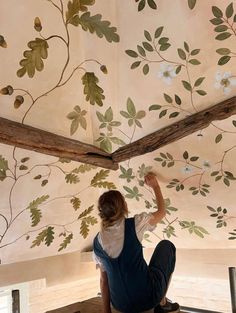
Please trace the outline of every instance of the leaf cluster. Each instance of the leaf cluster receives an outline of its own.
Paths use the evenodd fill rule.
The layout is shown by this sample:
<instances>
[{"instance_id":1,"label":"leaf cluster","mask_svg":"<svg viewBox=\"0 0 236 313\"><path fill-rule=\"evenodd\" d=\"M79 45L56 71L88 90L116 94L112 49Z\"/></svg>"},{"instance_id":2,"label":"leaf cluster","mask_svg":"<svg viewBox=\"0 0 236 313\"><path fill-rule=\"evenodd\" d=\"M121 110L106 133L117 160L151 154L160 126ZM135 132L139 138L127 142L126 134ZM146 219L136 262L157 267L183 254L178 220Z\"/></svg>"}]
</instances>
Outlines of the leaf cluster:
<instances>
[{"instance_id":1,"label":"leaf cluster","mask_svg":"<svg viewBox=\"0 0 236 313\"><path fill-rule=\"evenodd\" d=\"M152 53L154 52L158 54L163 51L166 51L171 45L169 42L169 38L167 37L160 37L163 31L164 27L162 26L157 28L153 36L146 30L144 30L144 34L146 41L142 41L142 45L137 45L137 51L133 50L127 50L125 51L127 55L133 58L139 58L139 60L132 63L131 68L132 69L134 69L140 66L140 65L143 65L142 69L144 75L147 75L149 72L149 61L147 57L147 53ZM158 50L157 52L157 48L158 46ZM145 63L144 66L143 62Z\"/></svg>"},{"instance_id":2,"label":"leaf cluster","mask_svg":"<svg viewBox=\"0 0 236 313\"><path fill-rule=\"evenodd\" d=\"M80 105L79 107L78 105L74 107L74 110L67 115L67 118L72 121L71 124L70 131L70 135L73 135L77 130L80 125L85 131L87 127L87 122L85 116L87 112L86 110L81 110Z\"/></svg>"},{"instance_id":3,"label":"leaf cluster","mask_svg":"<svg viewBox=\"0 0 236 313\"><path fill-rule=\"evenodd\" d=\"M136 0L134 1L138 2L138 11L142 11L146 6L146 1L148 5L151 9L155 10L157 9L157 5L155 1L153 0Z\"/></svg>"},{"instance_id":4,"label":"leaf cluster","mask_svg":"<svg viewBox=\"0 0 236 313\"><path fill-rule=\"evenodd\" d=\"M120 111L120 114L128 120L128 124L130 127L134 125L134 124L139 127L142 128L142 125L140 121L142 119L146 116L146 112L142 110L138 111L137 112L135 106L131 98L128 98L127 101L126 105L127 111Z\"/></svg>"},{"instance_id":5,"label":"leaf cluster","mask_svg":"<svg viewBox=\"0 0 236 313\"><path fill-rule=\"evenodd\" d=\"M226 171L213 171L211 174L212 177L215 177L215 181L218 181L223 180L224 184L228 187L230 186L230 181L235 180L236 180L236 178L232 172Z\"/></svg>"},{"instance_id":6,"label":"leaf cluster","mask_svg":"<svg viewBox=\"0 0 236 313\"><path fill-rule=\"evenodd\" d=\"M40 221L42 217L42 215L41 210L37 207L40 205L44 202L49 198L49 195L44 195L42 196L37 198L31 202L30 203L26 209L30 210L31 216L30 214L32 224L30 225L33 227L39 224Z\"/></svg>"},{"instance_id":7,"label":"leaf cluster","mask_svg":"<svg viewBox=\"0 0 236 313\"><path fill-rule=\"evenodd\" d=\"M125 196L126 198L131 199L136 199L138 202L143 195L141 193L140 194L138 189L135 185L133 188L126 187L128 186L123 186L124 190L128 193Z\"/></svg>"},{"instance_id":8,"label":"leaf cluster","mask_svg":"<svg viewBox=\"0 0 236 313\"><path fill-rule=\"evenodd\" d=\"M38 246L42 243L44 242L46 246L50 246L54 239L54 227L50 226L46 228L39 233L36 238L32 243L31 248Z\"/></svg>"},{"instance_id":9,"label":"leaf cluster","mask_svg":"<svg viewBox=\"0 0 236 313\"><path fill-rule=\"evenodd\" d=\"M168 110L180 110L178 107L179 106L183 103L182 102L181 98L177 95L175 93L174 97L174 101L173 98L171 96L165 93L163 95L165 100L167 103L168 104L163 106L156 104L152 105L149 107L149 111L157 110L161 110L159 114L159 118L161 118L167 115ZM169 119L177 117L180 113L181 112L176 111L169 113ZM167 106L168 107L170 108L165 109L167 108L162 108ZM175 105L174 103L175 101ZM177 108L176 106L177 105Z\"/></svg>"},{"instance_id":10,"label":"leaf cluster","mask_svg":"<svg viewBox=\"0 0 236 313\"><path fill-rule=\"evenodd\" d=\"M188 230L190 234L194 234L201 238L204 238L204 235L209 234L203 227L195 225L195 222L191 221L192 222L186 221L179 221L179 225L183 228L180 229L186 229Z\"/></svg>"},{"instance_id":11,"label":"leaf cluster","mask_svg":"<svg viewBox=\"0 0 236 313\"><path fill-rule=\"evenodd\" d=\"M216 222L216 227L218 228L225 227L227 226L227 222L225 220L227 212L227 210L225 207L223 210L221 206L220 206L215 209L213 207L209 206L207 206L208 210L211 210L209 211L213 212L210 216L215 218L217 219Z\"/></svg>"},{"instance_id":12,"label":"leaf cluster","mask_svg":"<svg viewBox=\"0 0 236 313\"><path fill-rule=\"evenodd\" d=\"M132 180L136 177L133 174L133 170L132 168L128 168L127 170L122 166L120 164L120 169L121 173L119 177L119 178L124 179L126 179L128 183L132 181L130 180Z\"/></svg>"}]
</instances>

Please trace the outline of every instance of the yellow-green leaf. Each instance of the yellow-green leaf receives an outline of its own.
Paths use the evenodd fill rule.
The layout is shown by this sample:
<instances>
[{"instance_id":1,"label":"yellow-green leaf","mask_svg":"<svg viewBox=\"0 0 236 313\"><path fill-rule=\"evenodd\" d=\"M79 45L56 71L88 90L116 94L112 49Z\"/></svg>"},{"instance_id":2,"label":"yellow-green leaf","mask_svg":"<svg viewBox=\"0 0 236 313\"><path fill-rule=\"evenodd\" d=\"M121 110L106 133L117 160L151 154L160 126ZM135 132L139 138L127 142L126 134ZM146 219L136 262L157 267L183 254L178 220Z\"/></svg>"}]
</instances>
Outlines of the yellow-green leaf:
<instances>
[{"instance_id":1,"label":"yellow-green leaf","mask_svg":"<svg viewBox=\"0 0 236 313\"><path fill-rule=\"evenodd\" d=\"M86 96L86 101L88 101L93 105L98 104L99 106L103 106L103 99L105 99L105 96L102 94L104 93L103 89L99 86L96 84L100 81L98 79L93 72L86 72L82 77L82 82L84 86L84 93Z\"/></svg>"}]
</instances>

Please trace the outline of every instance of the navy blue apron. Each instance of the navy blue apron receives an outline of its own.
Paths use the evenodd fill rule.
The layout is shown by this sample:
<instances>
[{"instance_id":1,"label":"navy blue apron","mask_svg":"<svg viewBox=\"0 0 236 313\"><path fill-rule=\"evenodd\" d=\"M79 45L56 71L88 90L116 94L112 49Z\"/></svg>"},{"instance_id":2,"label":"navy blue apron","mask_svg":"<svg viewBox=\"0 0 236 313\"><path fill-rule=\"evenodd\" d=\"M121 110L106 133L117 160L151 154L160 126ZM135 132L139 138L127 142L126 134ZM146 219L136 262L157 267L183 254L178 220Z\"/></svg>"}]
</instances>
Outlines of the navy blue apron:
<instances>
[{"instance_id":1,"label":"navy blue apron","mask_svg":"<svg viewBox=\"0 0 236 313\"><path fill-rule=\"evenodd\" d=\"M120 255L116 258L111 258L103 249L98 240L98 235L95 237L93 246L95 254L100 258L107 274L109 286L111 302L115 309L124 313L136 313L151 309L152 308L159 304L164 294L163 287L166 287L166 280L160 271L153 273L144 260L142 246L136 235L134 218L125 219L125 228L124 245Z\"/></svg>"}]
</instances>

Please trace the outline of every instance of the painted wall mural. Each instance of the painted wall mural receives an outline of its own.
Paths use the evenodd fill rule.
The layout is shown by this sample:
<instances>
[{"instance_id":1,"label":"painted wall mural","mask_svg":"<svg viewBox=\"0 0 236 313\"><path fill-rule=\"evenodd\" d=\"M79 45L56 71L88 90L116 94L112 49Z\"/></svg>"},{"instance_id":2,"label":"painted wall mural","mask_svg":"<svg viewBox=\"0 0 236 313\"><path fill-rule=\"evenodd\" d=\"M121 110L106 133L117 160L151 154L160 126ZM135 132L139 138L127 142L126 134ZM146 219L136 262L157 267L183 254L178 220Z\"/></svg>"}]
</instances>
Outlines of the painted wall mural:
<instances>
[{"instance_id":1,"label":"painted wall mural","mask_svg":"<svg viewBox=\"0 0 236 313\"><path fill-rule=\"evenodd\" d=\"M1 88L1 116L98 146L109 153L143 136L234 95L236 90L236 72L234 68L236 52L236 3L226 0L205 1L201 0L139 0L120 3L116 1L74 0L38 0L33 4L28 0L14 1L14 5L6 1L1 3L1 34L0 38L1 68L0 80ZM154 232L145 234L144 246L151 247L161 238L170 238L181 248L235 248L236 230L235 188L236 184L236 167L234 162L236 150L236 116L226 120L213 123L207 128L156 151L120 164L119 171L113 172L93 166L47 156L1 144L0 155L0 256L2 264L89 248L93 238L100 226L96 208L97 199L104 190L119 188L127 199L131 216L144 210L149 212L157 207L152 191L144 185L144 176L150 169L157 172L166 202L167 215Z\"/></svg>"}]
</instances>

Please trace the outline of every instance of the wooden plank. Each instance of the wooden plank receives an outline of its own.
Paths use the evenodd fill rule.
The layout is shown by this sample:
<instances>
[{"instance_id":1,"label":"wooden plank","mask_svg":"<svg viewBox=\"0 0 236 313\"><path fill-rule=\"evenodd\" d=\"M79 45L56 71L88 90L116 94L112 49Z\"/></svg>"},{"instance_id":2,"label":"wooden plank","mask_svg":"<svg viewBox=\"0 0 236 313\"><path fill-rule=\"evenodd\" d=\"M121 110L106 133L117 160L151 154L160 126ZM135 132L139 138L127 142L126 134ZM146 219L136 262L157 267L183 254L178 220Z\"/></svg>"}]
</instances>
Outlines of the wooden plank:
<instances>
[{"instance_id":1,"label":"wooden plank","mask_svg":"<svg viewBox=\"0 0 236 313\"><path fill-rule=\"evenodd\" d=\"M102 302L100 297L96 297L85 301L76 303L60 308L46 312L47 313L98 313L102 312ZM120 313L114 309L112 309L112 313Z\"/></svg>"},{"instance_id":2,"label":"wooden plank","mask_svg":"<svg viewBox=\"0 0 236 313\"><path fill-rule=\"evenodd\" d=\"M0 117L0 142L8 145L12 145L24 149L31 150L49 155L73 160L98 166L105 168L114 170L118 169L118 164L113 162L111 155L102 150L97 147L68 138L26 125Z\"/></svg>"},{"instance_id":3,"label":"wooden plank","mask_svg":"<svg viewBox=\"0 0 236 313\"><path fill-rule=\"evenodd\" d=\"M150 134L132 143L122 147L117 150L112 154L112 158L115 163L118 163L153 151L187 136L201 129L208 127L212 121L226 119L232 115L236 114L236 96L226 100L211 107L194 114Z\"/></svg>"}]
</instances>

